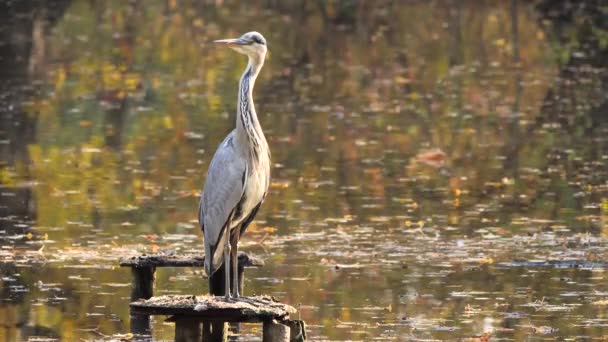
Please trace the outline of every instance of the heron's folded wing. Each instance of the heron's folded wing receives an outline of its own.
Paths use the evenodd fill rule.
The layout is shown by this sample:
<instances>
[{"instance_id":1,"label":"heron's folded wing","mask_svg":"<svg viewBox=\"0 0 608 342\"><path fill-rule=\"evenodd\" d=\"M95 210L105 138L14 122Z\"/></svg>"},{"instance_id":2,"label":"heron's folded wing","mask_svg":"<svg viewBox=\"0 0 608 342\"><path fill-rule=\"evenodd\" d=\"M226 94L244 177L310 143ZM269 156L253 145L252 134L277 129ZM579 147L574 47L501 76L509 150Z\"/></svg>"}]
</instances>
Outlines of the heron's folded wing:
<instances>
[{"instance_id":1,"label":"heron's folded wing","mask_svg":"<svg viewBox=\"0 0 608 342\"><path fill-rule=\"evenodd\" d=\"M231 140L233 136L231 133L222 143L216 152L211 162L208 172L199 209L199 219L204 228L205 246L219 247L217 245L221 237L222 230L231 213L235 208L241 199L243 193L245 177L247 171L246 166L246 162L241 157L236 154Z\"/></svg>"}]
</instances>

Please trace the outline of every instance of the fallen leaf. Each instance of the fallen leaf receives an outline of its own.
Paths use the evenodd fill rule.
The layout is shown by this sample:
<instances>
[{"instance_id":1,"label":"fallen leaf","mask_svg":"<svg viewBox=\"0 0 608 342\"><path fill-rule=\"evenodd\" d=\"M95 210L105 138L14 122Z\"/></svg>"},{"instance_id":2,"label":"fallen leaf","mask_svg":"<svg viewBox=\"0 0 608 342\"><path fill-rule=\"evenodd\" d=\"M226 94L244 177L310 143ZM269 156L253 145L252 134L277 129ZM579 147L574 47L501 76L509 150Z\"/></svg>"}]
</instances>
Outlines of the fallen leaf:
<instances>
[{"instance_id":1,"label":"fallen leaf","mask_svg":"<svg viewBox=\"0 0 608 342\"><path fill-rule=\"evenodd\" d=\"M437 168L441 167L445 164L446 160L446 154L442 151L438 149L433 149L435 150L425 151L420 153L416 155L415 160L426 165Z\"/></svg>"}]
</instances>

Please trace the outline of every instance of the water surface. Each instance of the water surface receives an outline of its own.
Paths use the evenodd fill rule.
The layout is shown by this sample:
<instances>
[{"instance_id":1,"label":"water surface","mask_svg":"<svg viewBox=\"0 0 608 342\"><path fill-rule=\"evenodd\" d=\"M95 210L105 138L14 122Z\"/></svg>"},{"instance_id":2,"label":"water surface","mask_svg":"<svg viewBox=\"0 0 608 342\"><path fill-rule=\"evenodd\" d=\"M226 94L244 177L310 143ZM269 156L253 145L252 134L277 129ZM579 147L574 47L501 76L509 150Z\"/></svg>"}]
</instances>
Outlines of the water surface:
<instances>
[{"instance_id":1,"label":"water surface","mask_svg":"<svg viewBox=\"0 0 608 342\"><path fill-rule=\"evenodd\" d=\"M608 280L606 275L608 218L608 55L606 7L599 1L567 6L568 1L508 2L472 1L284 2L259 0L246 2L148 1L66 1L0 4L0 276L0 341L18 341L44 337L68 341L129 337L130 272L117 267L117 258L144 253L202 252L202 237L196 222L198 197L210 159L219 142L233 128L237 82L247 60L233 52L210 43L255 29L265 35L271 52L255 88L256 108L270 145L273 160L271 192L242 242L241 249L266 259L265 268L247 270L246 294L269 294L300 308L300 315L308 324L311 340L457 340L489 337L506 340L551 340L600 338L607 333ZM207 292L202 269L162 269L157 272L156 294L189 294ZM155 316L152 333L155 340L172 340L174 327ZM260 340L258 327L246 325L240 340Z\"/></svg>"}]
</instances>

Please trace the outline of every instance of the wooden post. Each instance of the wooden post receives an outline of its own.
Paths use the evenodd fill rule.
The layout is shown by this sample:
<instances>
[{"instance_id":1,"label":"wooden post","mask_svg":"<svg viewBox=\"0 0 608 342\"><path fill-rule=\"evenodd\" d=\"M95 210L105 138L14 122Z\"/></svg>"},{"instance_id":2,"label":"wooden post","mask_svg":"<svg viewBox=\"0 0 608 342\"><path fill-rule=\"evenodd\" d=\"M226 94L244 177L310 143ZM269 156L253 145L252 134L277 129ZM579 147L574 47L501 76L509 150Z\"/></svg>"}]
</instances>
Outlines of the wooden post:
<instances>
[{"instance_id":1,"label":"wooden post","mask_svg":"<svg viewBox=\"0 0 608 342\"><path fill-rule=\"evenodd\" d=\"M204 267L204 257L196 254L189 255L144 255L120 259L121 267L131 267L132 278L131 301L134 302L140 299L148 299L153 297L155 271L156 267ZM243 295L244 273L244 268L251 266L257 267L265 265L263 260L246 254L242 252L238 256L238 284L239 292ZM227 335L224 322L218 323L205 323L203 333L205 341L216 342L224 341ZM131 314L131 332L140 335L150 335L151 328L149 315L141 314ZM222 297L225 293L224 284L224 271L223 266L209 279L209 286L210 294ZM238 323L236 323L238 330Z\"/></svg>"},{"instance_id":2,"label":"wooden post","mask_svg":"<svg viewBox=\"0 0 608 342\"><path fill-rule=\"evenodd\" d=\"M199 319L186 317L182 316L175 316L173 320L175 321L175 342L180 342L207 341L202 339L201 323Z\"/></svg>"},{"instance_id":3,"label":"wooden post","mask_svg":"<svg viewBox=\"0 0 608 342\"><path fill-rule=\"evenodd\" d=\"M131 301L135 301L139 299L150 299L153 295L153 288L155 271L155 267L131 267L132 278ZM151 327L150 316L148 315L130 314L130 330L132 334L147 336L151 334Z\"/></svg>"},{"instance_id":4,"label":"wooden post","mask_svg":"<svg viewBox=\"0 0 608 342\"><path fill-rule=\"evenodd\" d=\"M269 321L264 321L263 326L263 342L290 342L290 327L275 320Z\"/></svg>"},{"instance_id":5,"label":"wooden post","mask_svg":"<svg viewBox=\"0 0 608 342\"><path fill-rule=\"evenodd\" d=\"M290 342L303 342L307 339L305 327L305 322L302 320L289 320L284 322L284 323L290 327Z\"/></svg>"},{"instance_id":6,"label":"wooden post","mask_svg":"<svg viewBox=\"0 0 608 342\"><path fill-rule=\"evenodd\" d=\"M130 332L136 336L140 336L151 337L151 326L150 315L140 314L136 314L130 313Z\"/></svg>"},{"instance_id":7,"label":"wooden post","mask_svg":"<svg viewBox=\"0 0 608 342\"><path fill-rule=\"evenodd\" d=\"M131 301L135 301L139 299L148 299L153 296L153 292L155 271L155 267L131 267L132 275Z\"/></svg>"}]
</instances>

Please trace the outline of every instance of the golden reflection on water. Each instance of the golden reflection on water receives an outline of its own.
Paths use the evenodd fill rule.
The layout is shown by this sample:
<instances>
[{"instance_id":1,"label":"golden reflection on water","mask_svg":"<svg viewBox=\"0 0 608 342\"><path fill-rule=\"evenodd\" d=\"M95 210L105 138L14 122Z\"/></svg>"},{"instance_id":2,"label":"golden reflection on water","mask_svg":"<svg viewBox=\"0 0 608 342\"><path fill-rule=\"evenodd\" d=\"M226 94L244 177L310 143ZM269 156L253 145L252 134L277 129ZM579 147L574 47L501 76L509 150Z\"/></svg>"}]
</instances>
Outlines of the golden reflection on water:
<instances>
[{"instance_id":1,"label":"golden reflection on water","mask_svg":"<svg viewBox=\"0 0 608 342\"><path fill-rule=\"evenodd\" d=\"M256 106L273 154L273 181L269 197L241 244L244 250L264 257L267 267L248 271L246 293L270 293L293 305L302 304L301 315L308 322L313 340L355 340L454 339L480 337L487 333L517 340L529 336L603 336L605 284L603 267L587 267L604 259L607 207L605 117L594 113L605 104L606 66L598 56L606 56L605 28L594 26L588 39L585 23L571 23L566 38L555 35L560 27L540 4L460 2L347 2L231 3L220 6L184 2L72 2L43 9L25 9L30 26L6 31L31 36L29 57L5 66L7 99L12 104L2 128L7 135L0 173L2 188L1 271L0 340L24 340L31 336L50 336L65 340L105 338L129 333L128 303L130 274L116 267L116 258L138 253L202 251L202 242L196 222L197 198L210 157L223 136L233 127L237 82L246 61L227 49L218 49L209 42L254 29L266 35L271 53L255 89ZM207 290L200 270L158 270L156 293L201 293ZM514 267L503 264L516 260L573 260L588 262L580 268ZM170 340L173 329L156 318L153 337ZM586 46L582 57L574 42ZM24 134L6 128L25 127Z\"/></svg>"}]
</instances>

